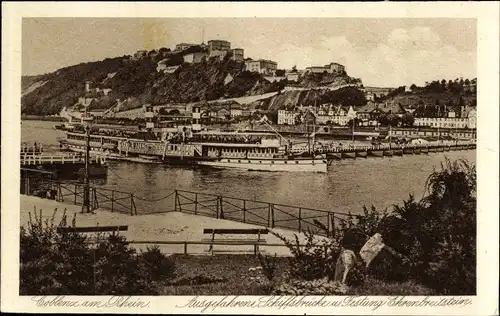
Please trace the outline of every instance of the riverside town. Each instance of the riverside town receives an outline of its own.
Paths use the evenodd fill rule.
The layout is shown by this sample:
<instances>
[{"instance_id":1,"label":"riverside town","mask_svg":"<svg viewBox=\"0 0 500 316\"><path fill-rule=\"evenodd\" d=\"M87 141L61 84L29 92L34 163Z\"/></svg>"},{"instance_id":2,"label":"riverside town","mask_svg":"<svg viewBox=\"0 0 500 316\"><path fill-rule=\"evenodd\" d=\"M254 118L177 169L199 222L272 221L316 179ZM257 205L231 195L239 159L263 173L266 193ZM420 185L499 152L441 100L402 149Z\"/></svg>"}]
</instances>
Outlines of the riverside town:
<instances>
[{"instance_id":1,"label":"riverside town","mask_svg":"<svg viewBox=\"0 0 500 316\"><path fill-rule=\"evenodd\" d=\"M423 297L418 306L442 306L431 295L476 295L476 145L478 115L476 65L476 23L463 19L400 19L397 29L388 19L169 19L71 18L71 25L57 18L24 18L23 23L20 166L20 295L36 295L37 304L63 304L65 295L119 295L110 303L135 307L150 304L131 295L225 296L227 305L231 296L293 297L320 296L327 302L343 299L341 306L406 306L406 295ZM183 303L211 309L194 299ZM393 296L388 300L370 300L369 296ZM244 27L245 35L234 30Z\"/></svg>"}]
</instances>

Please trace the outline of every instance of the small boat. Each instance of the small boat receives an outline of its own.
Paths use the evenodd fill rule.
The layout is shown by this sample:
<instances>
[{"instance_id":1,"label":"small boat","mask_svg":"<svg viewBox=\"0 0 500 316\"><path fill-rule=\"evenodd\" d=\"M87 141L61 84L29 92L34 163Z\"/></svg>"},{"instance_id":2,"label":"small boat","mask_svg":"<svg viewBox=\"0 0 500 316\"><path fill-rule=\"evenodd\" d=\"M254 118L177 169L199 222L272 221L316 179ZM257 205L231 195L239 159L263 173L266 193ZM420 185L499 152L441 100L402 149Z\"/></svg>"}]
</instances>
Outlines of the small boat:
<instances>
[{"instance_id":1,"label":"small boat","mask_svg":"<svg viewBox=\"0 0 500 316\"><path fill-rule=\"evenodd\" d=\"M360 151L356 152L356 157L361 157L366 158L368 153L366 152L368 151Z\"/></svg>"},{"instance_id":2,"label":"small boat","mask_svg":"<svg viewBox=\"0 0 500 316\"><path fill-rule=\"evenodd\" d=\"M367 152L369 153L367 154L373 155L371 156L382 157L384 155L383 152L383 150L371 150Z\"/></svg>"},{"instance_id":3,"label":"small boat","mask_svg":"<svg viewBox=\"0 0 500 316\"><path fill-rule=\"evenodd\" d=\"M138 155L138 157L142 162L149 163L161 163L161 160L159 156L154 156L142 155Z\"/></svg>"},{"instance_id":4,"label":"small boat","mask_svg":"<svg viewBox=\"0 0 500 316\"><path fill-rule=\"evenodd\" d=\"M342 155L343 158L354 158L356 157L356 153L354 152L343 152Z\"/></svg>"},{"instance_id":5,"label":"small boat","mask_svg":"<svg viewBox=\"0 0 500 316\"><path fill-rule=\"evenodd\" d=\"M70 123L63 123L65 124L56 125L53 127L57 130L68 131L73 131L76 127L76 126Z\"/></svg>"},{"instance_id":6,"label":"small boat","mask_svg":"<svg viewBox=\"0 0 500 316\"><path fill-rule=\"evenodd\" d=\"M394 151L392 150L384 150L383 154L385 155L383 156L387 156L392 157L394 155Z\"/></svg>"}]
</instances>

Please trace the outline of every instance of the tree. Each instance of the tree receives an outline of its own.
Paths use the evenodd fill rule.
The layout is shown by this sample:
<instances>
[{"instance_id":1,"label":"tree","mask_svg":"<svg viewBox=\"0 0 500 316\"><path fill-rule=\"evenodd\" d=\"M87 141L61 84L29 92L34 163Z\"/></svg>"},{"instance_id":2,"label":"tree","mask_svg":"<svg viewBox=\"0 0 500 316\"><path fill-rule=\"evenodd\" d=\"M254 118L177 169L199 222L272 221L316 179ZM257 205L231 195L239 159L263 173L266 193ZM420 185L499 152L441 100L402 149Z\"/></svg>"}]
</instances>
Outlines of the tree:
<instances>
[{"instance_id":1,"label":"tree","mask_svg":"<svg viewBox=\"0 0 500 316\"><path fill-rule=\"evenodd\" d=\"M297 73L298 71L296 66L295 64L292 68L292 72L291 70L292 73Z\"/></svg>"},{"instance_id":2,"label":"tree","mask_svg":"<svg viewBox=\"0 0 500 316\"><path fill-rule=\"evenodd\" d=\"M414 92L415 90L416 92L417 86L415 84L411 84L410 89L410 90Z\"/></svg>"},{"instance_id":3,"label":"tree","mask_svg":"<svg viewBox=\"0 0 500 316\"><path fill-rule=\"evenodd\" d=\"M476 295L476 168L465 160L453 161L447 160L438 171L433 172L429 177L425 188L428 193L421 201L417 202L412 196L401 206L395 206L394 211L397 221L392 225L383 225L378 229L397 251L408 257L411 262L411 275L421 281L437 290L440 294L451 295Z\"/></svg>"},{"instance_id":4,"label":"tree","mask_svg":"<svg viewBox=\"0 0 500 316\"><path fill-rule=\"evenodd\" d=\"M401 123L403 127L413 127L414 123L414 119L413 115L409 114L410 113L405 113L401 119Z\"/></svg>"},{"instance_id":5,"label":"tree","mask_svg":"<svg viewBox=\"0 0 500 316\"><path fill-rule=\"evenodd\" d=\"M393 114L385 114L379 118L379 123L383 126L398 126L398 125L401 120L399 117Z\"/></svg>"},{"instance_id":6,"label":"tree","mask_svg":"<svg viewBox=\"0 0 500 316\"><path fill-rule=\"evenodd\" d=\"M445 91L446 89L446 81L447 80L443 79L441 81L441 87L442 91Z\"/></svg>"},{"instance_id":7,"label":"tree","mask_svg":"<svg viewBox=\"0 0 500 316\"><path fill-rule=\"evenodd\" d=\"M273 123L273 124L277 124L277 120L278 114L277 116L277 111L272 111L268 113L266 114L268 115L266 115L269 121Z\"/></svg>"},{"instance_id":8,"label":"tree","mask_svg":"<svg viewBox=\"0 0 500 316\"><path fill-rule=\"evenodd\" d=\"M171 51L171 49L169 48L164 47L160 48L158 52L162 54L166 53Z\"/></svg>"},{"instance_id":9,"label":"tree","mask_svg":"<svg viewBox=\"0 0 500 316\"><path fill-rule=\"evenodd\" d=\"M281 77L285 75L285 70L281 69L277 69L275 72L275 75L279 77Z\"/></svg>"}]
</instances>

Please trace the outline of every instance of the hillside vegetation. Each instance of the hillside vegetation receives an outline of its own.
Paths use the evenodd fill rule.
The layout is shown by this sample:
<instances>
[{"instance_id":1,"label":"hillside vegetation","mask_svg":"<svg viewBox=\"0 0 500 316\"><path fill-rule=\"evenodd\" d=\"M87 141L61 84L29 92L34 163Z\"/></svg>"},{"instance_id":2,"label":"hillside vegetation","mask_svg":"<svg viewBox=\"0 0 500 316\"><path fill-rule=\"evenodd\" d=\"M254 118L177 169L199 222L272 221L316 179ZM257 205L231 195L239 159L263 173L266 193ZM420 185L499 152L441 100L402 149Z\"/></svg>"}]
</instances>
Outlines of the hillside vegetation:
<instances>
[{"instance_id":1,"label":"hillside vegetation","mask_svg":"<svg viewBox=\"0 0 500 316\"><path fill-rule=\"evenodd\" d=\"M363 92L356 87L347 87L336 90L329 91L316 89L300 91L288 91L282 92L268 99L261 102L260 108L264 110L274 111L283 110L293 110L295 105L310 106L318 106L324 104L329 104L349 106L360 106L366 104L366 99Z\"/></svg>"},{"instance_id":2,"label":"hillside vegetation","mask_svg":"<svg viewBox=\"0 0 500 316\"><path fill-rule=\"evenodd\" d=\"M97 102L93 103L92 108L108 108L117 103L116 99L129 100L135 104L148 103L156 104L186 102L253 95L276 91L284 86L284 82L277 82L271 83L263 78L260 74L244 71L244 64L227 59L222 61L212 59L195 64L188 64L184 63L173 73L161 73L156 71L156 64L154 60L147 58L135 61L120 57L96 62L86 63L64 68L49 74L38 76L22 77L23 94L21 100L23 114L46 115L58 114L65 107L73 106L77 101L79 97L85 96L85 81L91 81L96 87L112 89L107 96L100 94L86 95L90 97L97 97ZM116 73L109 79L108 74Z\"/></svg>"},{"instance_id":3,"label":"hillside vegetation","mask_svg":"<svg viewBox=\"0 0 500 316\"><path fill-rule=\"evenodd\" d=\"M156 72L157 62L165 57L148 52L148 56L136 60L126 56L106 59L102 61L84 63L60 69L52 73L43 75L22 77L22 89L23 93L21 98L22 114L29 115L50 115L57 114L65 107L73 106L82 96L97 98L92 104L91 108L108 108L117 104L117 99L122 100L122 108L128 108L147 103L155 104L195 102L256 95L283 90L286 84L285 80L270 82L261 74L245 71L244 63L231 60L229 54L223 61L216 58L204 59L199 63L190 64L183 62L182 54L189 52L175 53L164 50L169 56L165 66L181 66L172 73ZM336 86L359 81L344 74L328 74L310 74L302 78L300 84L307 87ZM106 97L102 92L85 93L85 81L91 81L94 87L111 90Z\"/></svg>"}]
</instances>

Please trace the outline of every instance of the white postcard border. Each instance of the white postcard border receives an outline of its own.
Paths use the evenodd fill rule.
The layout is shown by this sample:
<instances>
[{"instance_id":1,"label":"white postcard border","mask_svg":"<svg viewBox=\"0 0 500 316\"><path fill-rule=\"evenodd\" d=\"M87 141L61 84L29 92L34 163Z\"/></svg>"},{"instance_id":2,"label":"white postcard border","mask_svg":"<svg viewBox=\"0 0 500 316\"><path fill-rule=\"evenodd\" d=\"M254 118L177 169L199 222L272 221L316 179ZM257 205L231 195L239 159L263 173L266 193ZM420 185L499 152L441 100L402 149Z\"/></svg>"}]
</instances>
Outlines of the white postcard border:
<instances>
[{"instance_id":1,"label":"white postcard border","mask_svg":"<svg viewBox=\"0 0 500 316\"><path fill-rule=\"evenodd\" d=\"M64 3L42 2L4 3L2 7L2 166L1 234L2 239L1 256L1 310L8 311L45 313L52 312L136 313L200 313L201 309L184 309L174 308L176 304L185 304L192 298L182 297L139 297L143 301L150 301L148 308L132 307L83 308L39 306L29 297L18 297L19 279L19 184L18 165L20 134L21 17L255 17L307 17L422 18L426 17L443 18L477 18L478 102L478 147L477 152L478 190L478 270L478 295L471 298L471 305L456 307L398 308L385 305L375 310L368 308L291 308L285 309L269 308L220 308L205 311L211 314L249 313L254 314L412 314L418 315L437 314L450 315L497 314L498 286L498 166L499 52L499 2L447 2L403 3L389 2L367 3L210 3L126 3L122 2L96 3ZM92 300L92 297L76 297L66 296L67 300ZM216 299L216 297L200 297L200 299ZM106 301L107 297L97 297L102 301ZM381 299L384 297L368 297L372 299ZM251 297L241 297L243 301Z\"/></svg>"}]
</instances>

